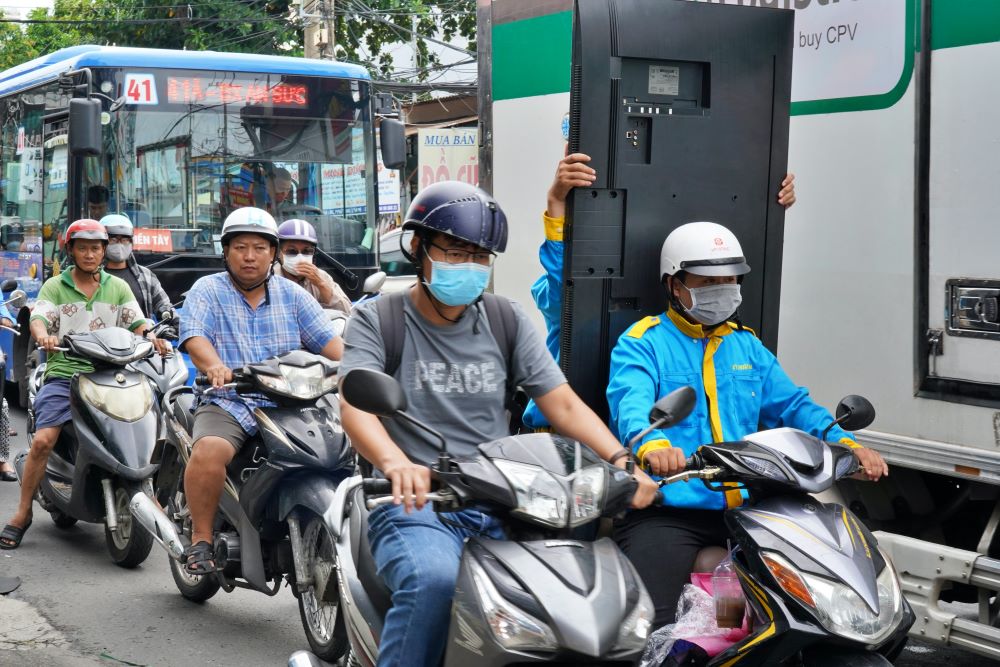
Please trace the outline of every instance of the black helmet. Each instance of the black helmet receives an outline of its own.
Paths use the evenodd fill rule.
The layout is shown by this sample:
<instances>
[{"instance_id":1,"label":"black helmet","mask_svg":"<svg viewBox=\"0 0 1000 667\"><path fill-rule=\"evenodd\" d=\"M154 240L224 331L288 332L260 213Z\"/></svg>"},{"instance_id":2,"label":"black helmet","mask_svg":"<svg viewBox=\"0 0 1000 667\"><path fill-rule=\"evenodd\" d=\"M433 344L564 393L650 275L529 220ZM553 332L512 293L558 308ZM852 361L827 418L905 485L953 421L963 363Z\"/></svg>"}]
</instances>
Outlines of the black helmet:
<instances>
[{"instance_id":1,"label":"black helmet","mask_svg":"<svg viewBox=\"0 0 1000 667\"><path fill-rule=\"evenodd\" d=\"M508 233L506 216L494 198L482 190L467 183L456 181L444 181L428 186L414 197L407 211L402 229L415 229L418 235L422 229L443 233L494 252L503 253L506 247Z\"/></svg>"}]
</instances>

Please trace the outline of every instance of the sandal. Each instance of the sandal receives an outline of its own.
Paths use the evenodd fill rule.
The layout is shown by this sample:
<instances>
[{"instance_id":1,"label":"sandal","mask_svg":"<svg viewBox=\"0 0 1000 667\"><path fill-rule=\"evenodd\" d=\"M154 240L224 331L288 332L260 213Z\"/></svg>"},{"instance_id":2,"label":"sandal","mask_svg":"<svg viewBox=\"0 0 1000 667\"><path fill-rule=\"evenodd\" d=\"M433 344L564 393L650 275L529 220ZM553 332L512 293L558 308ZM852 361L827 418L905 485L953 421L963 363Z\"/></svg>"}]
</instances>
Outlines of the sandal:
<instances>
[{"instance_id":1,"label":"sandal","mask_svg":"<svg viewBox=\"0 0 1000 667\"><path fill-rule=\"evenodd\" d=\"M189 574L198 576L209 574L216 572L216 567L214 559L214 549L212 545L205 541L201 541L186 548L184 554L184 559L185 569Z\"/></svg>"},{"instance_id":2,"label":"sandal","mask_svg":"<svg viewBox=\"0 0 1000 667\"><path fill-rule=\"evenodd\" d=\"M19 547L25 534L32 523L30 519L24 527L18 527L11 524L6 525L0 535L0 549L11 550Z\"/></svg>"}]
</instances>

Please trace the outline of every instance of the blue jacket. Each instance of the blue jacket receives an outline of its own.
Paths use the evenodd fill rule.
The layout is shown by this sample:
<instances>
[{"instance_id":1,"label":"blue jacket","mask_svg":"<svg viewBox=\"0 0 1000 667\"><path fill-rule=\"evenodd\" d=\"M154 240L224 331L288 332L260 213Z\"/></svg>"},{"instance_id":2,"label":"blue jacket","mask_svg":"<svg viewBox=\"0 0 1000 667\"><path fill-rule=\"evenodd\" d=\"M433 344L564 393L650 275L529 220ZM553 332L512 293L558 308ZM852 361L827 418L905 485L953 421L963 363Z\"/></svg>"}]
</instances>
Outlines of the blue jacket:
<instances>
[{"instance_id":1,"label":"blue jacket","mask_svg":"<svg viewBox=\"0 0 1000 667\"><path fill-rule=\"evenodd\" d=\"M561 323L563 256L563 228L564 218L553 218L543 214L546 238L539 250L539 258L545 272L532 286L531 291L534 300L544 319L547 333L546 338L546 346L552 356L559 362ZM522 420L526 426L536 429L550 428L550 425L533 400L527 404Z\"/></svg>"},{"instance_id":2,"label":"blue jacket","mask_svg":"<svg viewBox=\"0 0 1000 667\"><path fill-rule=\"evenodd\" d=\"M647 427L650 409L655 402L673 390L686 385L693 386L699 394L693 413L681 423L671 428L653 431L633 448L639 460L651 451L672 446L681 448L688 457L702 444L737 440L759 430L785 426L800 429L818 437L833 418L828 411L811 400L807 390L794 384L780 366L776 358L751 331L727 322L707 331L701 326L692 324L671 309L659 316L643 318L622 335L612 353L607 394L610 410L612 431L624 444ZM667 485L661 490L666 505L689 508L718 509L739 505L746 494L735 489L724 493L710 491L699 481ZM857 446L842 429L836 427L830 431L830 439L853 447Z\"/></svg>"}]
</instances>

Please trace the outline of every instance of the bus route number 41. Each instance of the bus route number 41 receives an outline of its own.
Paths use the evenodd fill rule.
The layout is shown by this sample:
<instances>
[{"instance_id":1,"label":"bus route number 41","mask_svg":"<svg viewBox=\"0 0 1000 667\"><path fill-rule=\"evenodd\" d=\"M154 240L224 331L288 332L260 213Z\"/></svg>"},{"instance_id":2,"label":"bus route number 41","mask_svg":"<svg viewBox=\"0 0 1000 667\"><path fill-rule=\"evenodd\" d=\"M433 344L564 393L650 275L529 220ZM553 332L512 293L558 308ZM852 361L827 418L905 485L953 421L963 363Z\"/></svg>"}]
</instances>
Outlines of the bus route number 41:
<instances>
[{"instance_id":1,"label":"bus route number 41","mask_svg":"<svg viewBox=\"0 0 1000 667\"><path fill-rule=\"evenodd\" d=\"M127 104L142 105L154 105L158 104L158 100L155 77L151 74L141 73L128 73L125 79L125 96Z\"/></svg>"}]
</instances>

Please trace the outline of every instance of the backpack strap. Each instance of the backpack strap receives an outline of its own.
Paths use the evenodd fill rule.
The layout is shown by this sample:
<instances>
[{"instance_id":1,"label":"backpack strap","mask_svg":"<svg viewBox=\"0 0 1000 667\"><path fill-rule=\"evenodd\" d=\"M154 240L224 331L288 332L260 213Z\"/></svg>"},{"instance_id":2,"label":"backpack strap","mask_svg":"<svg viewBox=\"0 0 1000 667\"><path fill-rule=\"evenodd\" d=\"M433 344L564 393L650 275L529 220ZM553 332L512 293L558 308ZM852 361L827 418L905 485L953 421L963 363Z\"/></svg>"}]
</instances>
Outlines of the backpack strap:
<instances>
[{"instance_id":1,"label":"backpack strap","mask_svg":"<svg viewBox=\"0 0 1000 667\"><path fill-rule=\"evenodd\" d=\"M518 321L510 300L492 293L487 292L482 295L482 299L491 331L499 347L504 359L506 376L505 406L512 414L517 412L513 404L517 390L512 376L513 368L513 358L518 332Z\"/></svg>"},{"instance_id":2,"label":"backpack strap","mask_svg":"<svg viewBox=\"0 0 1000 667\"><path fill-rule=\"evenodd\" d=\"M404 337L404 304L405 290L381 295L376 301L376 311L378 315L380 331L385 351L385 373L393 377L400 366Z\"/></svg>"}]
</instances>

